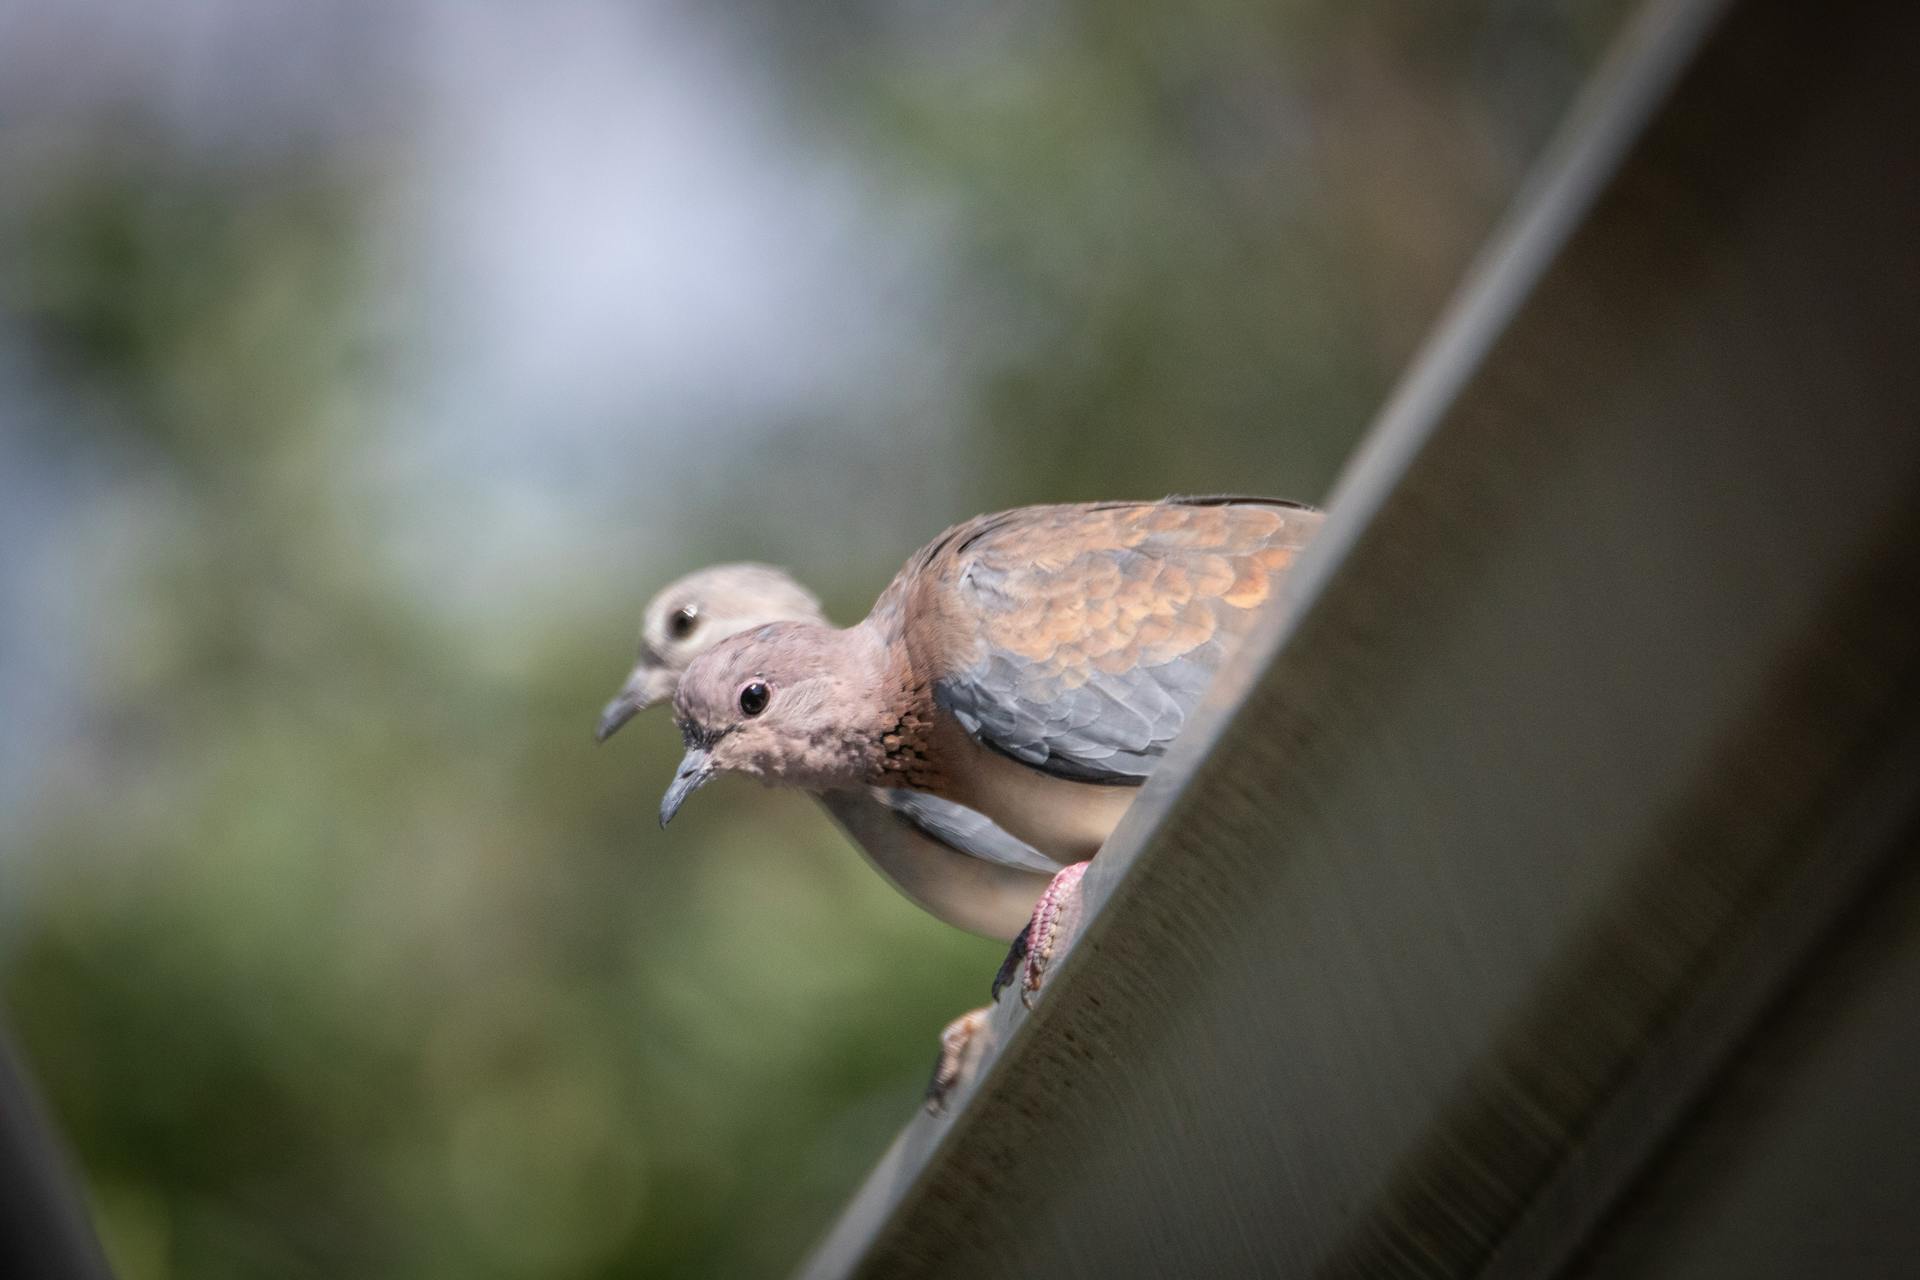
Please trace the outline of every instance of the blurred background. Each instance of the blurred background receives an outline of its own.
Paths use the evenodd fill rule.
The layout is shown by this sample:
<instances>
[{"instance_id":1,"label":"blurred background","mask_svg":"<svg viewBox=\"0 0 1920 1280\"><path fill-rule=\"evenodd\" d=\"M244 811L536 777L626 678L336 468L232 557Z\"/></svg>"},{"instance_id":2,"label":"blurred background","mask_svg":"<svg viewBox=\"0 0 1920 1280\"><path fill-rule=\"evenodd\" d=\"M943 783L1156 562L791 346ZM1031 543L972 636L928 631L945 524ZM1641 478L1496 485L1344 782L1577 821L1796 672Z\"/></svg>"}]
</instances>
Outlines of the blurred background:
<instances>
[{"instance_id":1,"label":"blurred background","mask_svg":"<svg viewBox=\"0 0 1920 1280\"><path fill-rule=\"evenodd\" d=\"M589 731L629 663L639 605L670 577L720 558L784 563L852 622L911 551L954 519L1024 502L1222 490L1319 498L1616 28L1621 0L1146 5L1103 0L862 4L217 0L0 0L0 1001L76 1158L112 1260L125 1277L776 1275L795 1263L917 1104L942 1023L981 1001L1004 948L948 930L895 896L804 798L723 782L662 834L655 808L679 748L658 711L598 750Z\"/></svg>"}]
</instances>

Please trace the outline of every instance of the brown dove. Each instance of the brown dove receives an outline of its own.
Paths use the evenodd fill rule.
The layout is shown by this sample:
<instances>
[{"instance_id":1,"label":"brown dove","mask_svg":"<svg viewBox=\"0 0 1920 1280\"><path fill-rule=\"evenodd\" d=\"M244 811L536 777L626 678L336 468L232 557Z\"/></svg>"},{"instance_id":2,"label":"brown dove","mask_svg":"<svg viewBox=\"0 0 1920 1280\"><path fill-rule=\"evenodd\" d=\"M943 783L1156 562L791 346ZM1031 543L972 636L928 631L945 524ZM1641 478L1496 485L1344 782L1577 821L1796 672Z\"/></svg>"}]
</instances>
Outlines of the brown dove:
<instances>
[{"instance_id":1,"label":"brown dove","mask_svg":"<svg viewBox=\"0 0 1920 1280\"><path fill-rule=\"evenodd\" d=\"M819 794L820 803L880 872L909 899L952 926L1007 942L1018 933L1061 865L1011 837L983 817L934 796L909 791L856 788ZM638 658L623 686L602 712L595 738L603 742L643 709L672 696L688 663L728 637L773 622L796 621L825 625L820 602L786 572L763 564L733 563L707 568L675 580L656 594L643 611Z\"/></svg>"},{"instance_id":2,"label":"brown dove","mask_svg":"<svg viewBox=\"0 0 1920 1280\"><path fill-rule=\"evenodd\" d=\"M1002 977L1025 951L1025 993L1037 990L1060 904L1194 711L1227 652L1244 636L1322 520L1317 510L1278 500L1221 497L1029 507L982 516L948 530L910 559L859 625L839 630L814 620L772 623L734 636L692 661L683 675L673 705L687 751L660 808L663 826L698 787L724 771L829 795L868 788L916 791L975 811L1050 858L1069 864L1043 895Z\"/></svg>"}]
</instances>

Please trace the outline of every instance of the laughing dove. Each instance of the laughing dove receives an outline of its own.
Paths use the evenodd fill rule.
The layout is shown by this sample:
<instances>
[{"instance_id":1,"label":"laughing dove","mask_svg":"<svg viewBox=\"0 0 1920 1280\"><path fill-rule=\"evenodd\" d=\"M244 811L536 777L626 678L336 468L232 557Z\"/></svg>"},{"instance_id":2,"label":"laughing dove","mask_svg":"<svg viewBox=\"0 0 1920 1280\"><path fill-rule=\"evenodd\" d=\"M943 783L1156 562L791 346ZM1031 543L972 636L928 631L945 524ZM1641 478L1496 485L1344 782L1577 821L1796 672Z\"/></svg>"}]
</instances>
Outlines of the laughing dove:
<instances>
[{"instance_id":1,"label":"laughing dove","mask_svg":"<svg viewBox=\"0 0 1920 1280\"><path fill-rule=\"evenodd\" d=\"M736 635L691 662L673 702L687 752L661 804L664 825L697 787L722 772L829 795L875 787L922 793L978 812L1065 868L1042 896L1008 963L1026 958L1026 993L1036 989L1062 900L1194 711L1227 652L1247 632L1320 522L1319 512L1297 504L1248 497L1029 507L980 517L948 530L909 560L861 623L840 631L815 620L773 623Z\"/></svg>"},{"instance_id":2,"label":"laughing dove","mask_svg":"<svg viewBox=\"0 0 1920 1280\"><path fill-rule=\"evenodd\" d=\"M926 793L858 787L820 794L817 799L869 859L907 898L949 924L1005 942L1018 932L1061 865L1017 841L979 815ZM818 600L785 572L765 565L738 562L696 571L666 586L649 602L643 613L638 659L623 687L603 711L595 737L603 742L640 711L672 696L688 663L730 636L774 622L826 623Z\"/></svg>"}]
</instances>

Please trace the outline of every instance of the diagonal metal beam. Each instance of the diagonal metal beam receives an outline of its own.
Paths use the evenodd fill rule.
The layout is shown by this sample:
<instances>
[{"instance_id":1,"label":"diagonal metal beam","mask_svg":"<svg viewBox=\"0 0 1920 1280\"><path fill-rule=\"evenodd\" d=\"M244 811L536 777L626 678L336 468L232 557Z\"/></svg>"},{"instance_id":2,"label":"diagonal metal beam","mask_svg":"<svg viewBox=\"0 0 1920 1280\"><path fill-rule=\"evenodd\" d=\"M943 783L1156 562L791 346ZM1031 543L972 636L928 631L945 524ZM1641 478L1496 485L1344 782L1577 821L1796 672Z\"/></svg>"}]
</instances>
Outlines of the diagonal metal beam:
<instances>
[{"instance_id":1,"label":"diagonal metal beam","mask_svg":"<svg viewBox=\"0 0 1920 1280\"><path fill-rule=\"evenodd\" d=\"M1815 1079L1914 1079L1911 1023L1868 1017L1920 962L1891 919L1912 919L1920 823L1920 180L1920 7L1866 0L1662 0L1642 12L1348 471L1289 607L1219 683L1209 715L1162 770L1084 880L1085 924L1031 1017L1007 1003L975 1082L945 1119L915 1119L806 1266L806 1276L1805 1274L1809 1259L1920 1253L1920 1219L1896 1208L1920 1190L1920 1165L1896 1142L1914 1087L1838 1097ZM1826 1150L1827 1215L1789 1173L1843 1110L1860 1166ZM1730 1101L1758 1062L1776 1063L1778 1107L1745 1110ZM1810 990L1852 1018L1845 1036L1806 1031ZM1774 1251L1734 1247L1769 1220L1795 1223ZM1892 939L1868 960L1842 960L1864 935Z\"/></svg>"}]
</instances>

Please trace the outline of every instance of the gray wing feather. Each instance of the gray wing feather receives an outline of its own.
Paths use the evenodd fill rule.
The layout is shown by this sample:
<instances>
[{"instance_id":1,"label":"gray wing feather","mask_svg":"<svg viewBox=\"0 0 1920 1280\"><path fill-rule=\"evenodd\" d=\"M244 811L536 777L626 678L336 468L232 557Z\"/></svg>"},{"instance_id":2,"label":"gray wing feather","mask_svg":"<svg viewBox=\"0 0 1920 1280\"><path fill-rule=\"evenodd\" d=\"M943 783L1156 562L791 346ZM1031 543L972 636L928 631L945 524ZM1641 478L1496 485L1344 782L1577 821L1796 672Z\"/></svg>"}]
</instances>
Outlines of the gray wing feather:
<instances>
[{"instance_id":1,"label":"gray wing feather","mask_svg":"<svg viewBox=\"0 0 1920 1280\"><path fill-rule=\"evenodd\" d=\"M1078 781L1137 786L1151 773L1206 691L1219 660L1220 646L1212 642L1171 662L1115 674L1095 673L1079 688L1057 691L1047 698L1034 697L1027 687L1025 664L1016 657L998 652L963 678L936 682L935 699L952 713L970 735L1005 754L1054 775Z\"/></svg>"},{"instance_id":2,"label":"gray wing feather","mask_svg":"<svg viewBox=\"0 0 1920 1280\"><path fill-rule=\"evenodd\" d=\"M890 788L873 793L896 817L943 844L982 861L1051 876L1064 866L1008 834L980 813L925 793Z\"/></svg>"}]
</instances>

